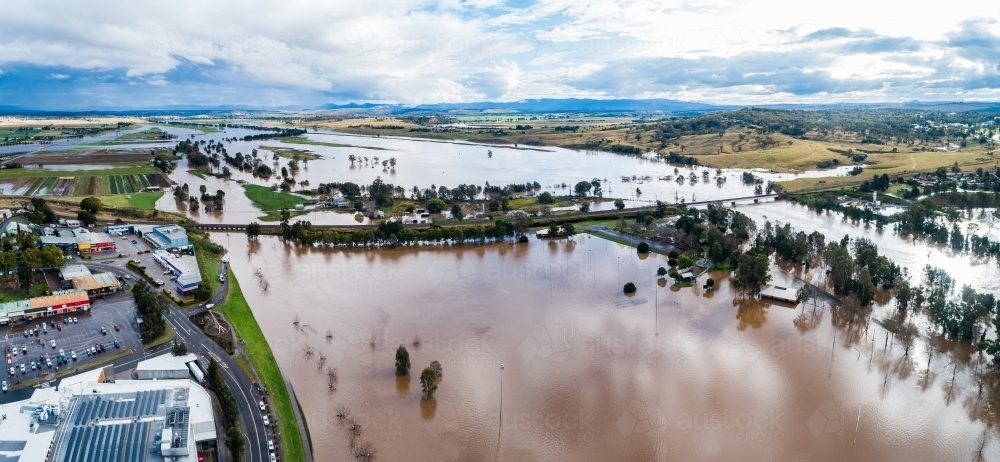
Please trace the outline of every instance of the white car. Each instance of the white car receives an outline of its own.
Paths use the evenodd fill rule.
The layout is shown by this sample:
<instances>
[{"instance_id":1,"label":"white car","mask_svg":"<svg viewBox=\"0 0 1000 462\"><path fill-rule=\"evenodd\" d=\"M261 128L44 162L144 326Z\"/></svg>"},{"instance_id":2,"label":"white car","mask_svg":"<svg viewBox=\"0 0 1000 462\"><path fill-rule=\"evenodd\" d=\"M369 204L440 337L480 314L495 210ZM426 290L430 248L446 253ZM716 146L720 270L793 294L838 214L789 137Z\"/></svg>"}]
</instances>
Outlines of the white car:
<instances>
[{"instance_id":1,"label":"white car","mask_svg":"<svg viewBox=\"0 0 1000 462\"><path fill-rule=\"evenodd\" d=\"M2 388L2 390L5 394L8 390L8 385L7 381L2 381L2 383L0 383L0 388Z\"/></svg>"},{"instance_id":2,"label":"white car","mask_svg":"<svg viewBox=\"0 0 1000 462\"><path fill-rule=\"evenodd\" d=\"M64 356L65 354L64 350L62 349L60 349L59 352L59 356Z\"/></svg>"},{"instance_id":3,"label":"white car","mask_svg":"<svg viewBox=\"0 0 1000 462\"><path fill-rule=\"evenodd\" d=\"M51 348L56 348L56 344L55 340L51 340L50 343Z\"/></svg>"},{"instance_id":4,"label":"white car","mask_svg":"<svg viewBox=\"0 0 1000 462\"><path fill-rule=\"evenodd\" d=\"M267 415L263 415L262 418L262 419L264 426L269 426L269 419Z\"/></svg>"},{"instance_id":5,"label":"white car","mask_svg":"<svg viewBox=\"0 0 1000 462\"><path fill-rule=\"evenodd\" d=\"M276 462L276 457L274 452L271 452L270 455L270 462Z\"/></svg>"},{"instance_id":6,"label":"white car","mask_svg":"<svg viewBox=\"0 0 1000 462\"><path fill-rule=\"evenodd\" d=\"M273 440L268 440L268 450L270 451L274 451L274 444Z\"/></svg>"},{"instance_id":7,"label":"white car","mask_svg":"<svg viewBox=\"0 0 1000 462\"><path fill-rule=\"evenodd\" d=\"M215 307L215 304L211 303L210 303L206 305L205 306L206 309L211 309Z\"/></svg>"},{"instance_id":8,"label":"white car","mask_svg":"<svg viewBox=\"0 0 1000 462\"><path fill-rule=\"evenodd\" d=\"M71 358L72 360L76 360L77 358L77 356L74 350L73 352L72 350L71 354Z\"/></svg>"},{"instance_id":9,"label":"white car","mask_svg":"<svg viewBox=\"0 0 1000 462\"><path fill-rule=\"evenodd\" d=\"M262 412L266 410L266 408L264 403L261 399L258 404L259 407Z\"/></svg>"}]
</instances>

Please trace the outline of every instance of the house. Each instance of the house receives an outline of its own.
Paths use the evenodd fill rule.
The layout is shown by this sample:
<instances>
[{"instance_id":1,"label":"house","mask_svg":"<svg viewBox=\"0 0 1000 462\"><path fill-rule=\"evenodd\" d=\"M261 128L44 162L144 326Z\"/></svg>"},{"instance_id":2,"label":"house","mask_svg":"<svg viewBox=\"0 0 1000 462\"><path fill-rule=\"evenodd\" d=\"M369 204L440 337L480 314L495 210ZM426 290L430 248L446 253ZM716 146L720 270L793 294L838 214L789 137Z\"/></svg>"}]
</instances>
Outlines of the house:
<instances>
[{"instance_id":1,"label":"house","mask_svg":"<svg viewBox=\"0 0 1000 462\"><path fill-rule=\"evenodd\" d=\"M349 206L349 202L341 193L336 193L330 198L329 203L332 207L344 208Z\"/></svg>"}]
</instances>

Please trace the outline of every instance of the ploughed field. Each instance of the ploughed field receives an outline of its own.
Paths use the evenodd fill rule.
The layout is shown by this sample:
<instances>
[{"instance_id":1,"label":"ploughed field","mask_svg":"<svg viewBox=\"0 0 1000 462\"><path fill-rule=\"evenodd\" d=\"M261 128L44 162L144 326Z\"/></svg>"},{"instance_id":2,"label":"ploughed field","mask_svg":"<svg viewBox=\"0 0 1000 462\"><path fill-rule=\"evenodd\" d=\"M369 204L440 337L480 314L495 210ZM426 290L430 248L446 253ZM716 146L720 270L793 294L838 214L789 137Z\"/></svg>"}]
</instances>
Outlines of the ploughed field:
<instances>
[{"instance_id":1,"label":"ploughed field","mask_svg":"<svg viewBox=\"0 0 1000 462\"><path fill-rule=\"evenodd\" d=\"M129 194L143 191L152 186L163 188L168 187L170 183L163 174L128 174L126 175L98 175L67 177L29 177L13 178L0 180L0 189L4 195L35 196L79 196Z\"/></svg>"}]
</instances>

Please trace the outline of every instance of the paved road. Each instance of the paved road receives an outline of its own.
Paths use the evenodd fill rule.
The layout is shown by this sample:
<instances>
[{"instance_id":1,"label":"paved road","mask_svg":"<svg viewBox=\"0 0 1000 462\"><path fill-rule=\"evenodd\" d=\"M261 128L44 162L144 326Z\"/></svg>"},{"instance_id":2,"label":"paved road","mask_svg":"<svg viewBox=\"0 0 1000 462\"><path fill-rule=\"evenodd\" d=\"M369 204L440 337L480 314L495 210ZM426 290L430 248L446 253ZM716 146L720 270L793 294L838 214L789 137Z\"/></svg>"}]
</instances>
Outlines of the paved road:
<instances>
[{"instance_id":1,"label":"paved road","mask_svg":"<svg viewBox=\"0 0 1000 462\"><path fill-rule=\"evenodd\" d=\"M249 462L265 462L270 460L266 442L272 438L270 429L263 425L260 409L257 404L261 399L260 394L251 381L228 353L212 340L178 308L172 306L166 317L178 338L185 343L189 351L205 358L214 358L222 367L223 375L235 398L239 407L246 445L245 452L245 460ZM88 267L121 275L129 275L138 280L139 275L126 268L111 265L87 263ZM116 369L134 367L134 363L153 355L145 352L139 352L128 357L116 364ZM221 289L209 302L218 304L223 300L227 291L228 277ZM205 310L202 306L191 310L191 314ZM162 346L154 351L169 350L169 344Z\"/></svg>"}]
</instances>

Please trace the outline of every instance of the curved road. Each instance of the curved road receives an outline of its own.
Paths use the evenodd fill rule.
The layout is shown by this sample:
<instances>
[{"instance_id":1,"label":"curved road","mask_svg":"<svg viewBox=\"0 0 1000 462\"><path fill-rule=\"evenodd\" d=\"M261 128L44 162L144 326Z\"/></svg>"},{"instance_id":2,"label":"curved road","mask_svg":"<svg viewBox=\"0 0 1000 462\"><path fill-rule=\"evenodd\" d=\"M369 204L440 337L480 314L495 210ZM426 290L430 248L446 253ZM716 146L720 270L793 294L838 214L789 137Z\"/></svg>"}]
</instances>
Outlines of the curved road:
<instances>
[{"instance_id":1,"label":"curved road","mask_svg":"<svg viewBox=\"0 0 1000 462\"><path fill-rule=\"evenodd\" d=\"M214 358L222 368L223 375L237 402L239 408L246 446L244 452L246 462L266 462L270 461L267 441L273 438L269 429L263 425L262 414L257 404L261 399L260 393L243 371L226 351L201 331L200 327L193 323L187 316L171 303L170 311L164 316L179 339L185 343L189 351L206 358ZM127 275L138 280L142 277L131 270L109 264L93 263L86 263L87 267L124 276ZM217 304L223 301L228 289L228 278L209 302ZM153 355L147 352L140 352L123 359L122 365ZM195 314L205 310L204 305L192 309L190 314ZM155 350L169 350L170 346L166 344ZM132 358L137 355L141 358Z\"/></svg>"}]
</instances>

